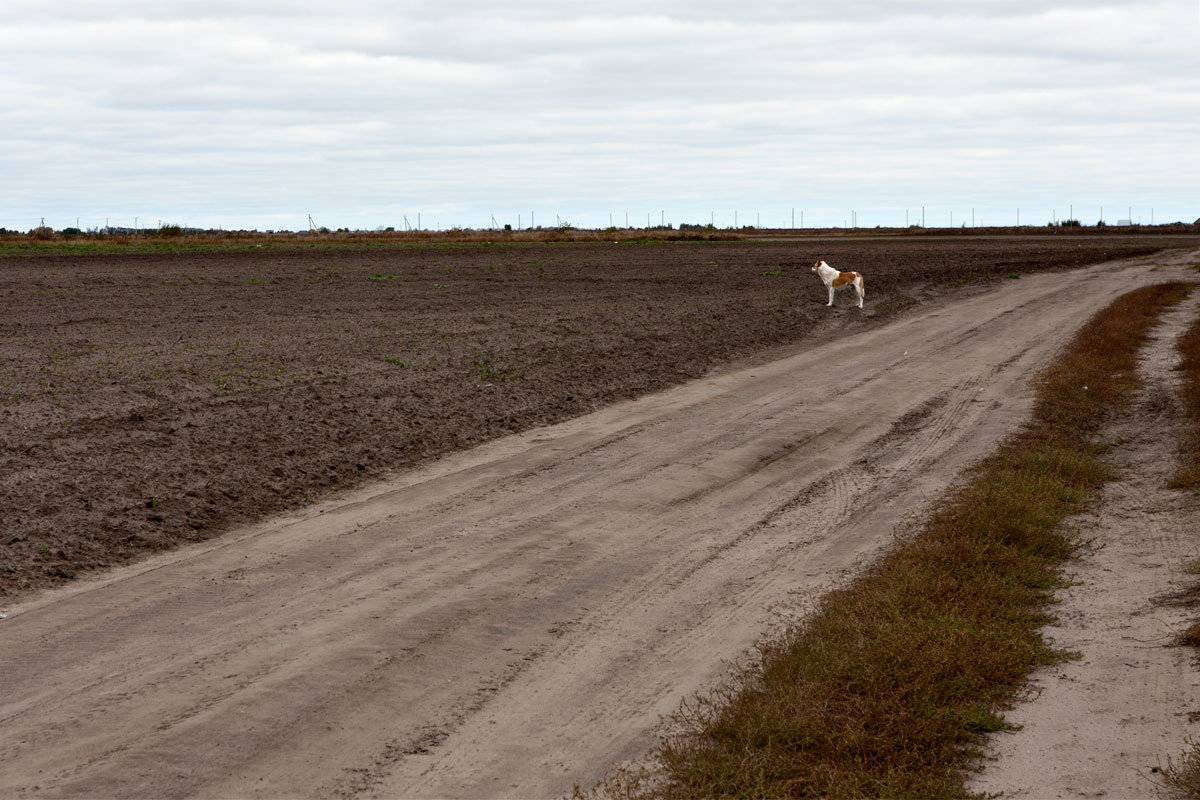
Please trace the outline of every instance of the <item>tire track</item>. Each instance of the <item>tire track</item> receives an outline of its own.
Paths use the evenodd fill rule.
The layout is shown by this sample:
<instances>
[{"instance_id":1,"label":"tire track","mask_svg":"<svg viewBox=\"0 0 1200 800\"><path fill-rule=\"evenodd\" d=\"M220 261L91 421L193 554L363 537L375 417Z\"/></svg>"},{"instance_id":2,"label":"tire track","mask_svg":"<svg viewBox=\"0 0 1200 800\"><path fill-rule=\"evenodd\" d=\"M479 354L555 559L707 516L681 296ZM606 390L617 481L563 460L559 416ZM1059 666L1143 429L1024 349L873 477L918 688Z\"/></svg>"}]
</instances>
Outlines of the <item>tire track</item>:
<instances>
[{"instance_id":1,"label":"tire track","mask_svg":"<svg viewBox=\"0 0 1200 800\"><path fill-rule=\"evenodd\" d=\"M789 594L824 589L890 542L896 524L1020 421L1028 405L1027 380L1063 337L1119 291L1179 273L1183 265L1169 259L1027 278L1000 291L826 344L456 455L300 517L276 521L32 602L1 623L0 794L188 796L546 796L597 779L612 762L636 756L651 742L657 719L746 650Z\"/></svg>"}]
</instances>

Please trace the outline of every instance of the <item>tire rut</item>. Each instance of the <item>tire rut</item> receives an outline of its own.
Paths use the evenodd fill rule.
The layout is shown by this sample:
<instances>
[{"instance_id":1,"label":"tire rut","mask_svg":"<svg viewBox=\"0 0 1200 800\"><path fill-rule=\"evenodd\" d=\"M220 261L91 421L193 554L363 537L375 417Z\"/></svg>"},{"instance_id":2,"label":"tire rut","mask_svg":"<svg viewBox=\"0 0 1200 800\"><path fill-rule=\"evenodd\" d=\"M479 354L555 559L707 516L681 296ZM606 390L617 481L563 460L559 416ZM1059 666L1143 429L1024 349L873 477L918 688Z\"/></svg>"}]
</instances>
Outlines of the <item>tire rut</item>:
<instances>
[{"instance_id":1,"label":"tire rut","mask_svg":"<svg viewBox=\"0 0 1200 800\"><path fill-rule=\"evenodd\" d=\"M825 589L888 546L896 525L1019 422L1028 406L1027 380L1055 350L1054 342L1113 294L1152 277L1127 264L1025 279L998 292L661 393L457 455L298 517L265 524L22 607L1 623L7 646L0 655L8 691L0 708L0 795L133 795L546 796L595 780L612 762L635 756L651 743L659 716L722 673L722 659L739 659L789 595Z\"/></svg>"}]
</instances>

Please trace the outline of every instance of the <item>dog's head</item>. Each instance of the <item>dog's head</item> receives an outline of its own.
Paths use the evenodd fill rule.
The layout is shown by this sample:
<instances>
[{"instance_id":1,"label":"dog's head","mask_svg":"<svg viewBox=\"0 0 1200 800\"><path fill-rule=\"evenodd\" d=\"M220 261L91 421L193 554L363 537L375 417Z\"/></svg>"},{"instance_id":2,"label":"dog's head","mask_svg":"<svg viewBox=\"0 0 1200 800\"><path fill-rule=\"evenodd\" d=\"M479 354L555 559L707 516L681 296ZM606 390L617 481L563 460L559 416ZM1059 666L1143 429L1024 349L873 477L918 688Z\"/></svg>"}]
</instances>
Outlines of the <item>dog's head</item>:
<instances>
[{"instance_id":1,"label":"dog's head","mask_svg":"<svg viewBox=\"0 0 1200 800\"><path fill-rule=\"evenodd\" d=\"M826 265L826 262L823 260L819 260L812 265L811 271L816 272L820 269L822 265Z\"/></svg>"}]
</instances>

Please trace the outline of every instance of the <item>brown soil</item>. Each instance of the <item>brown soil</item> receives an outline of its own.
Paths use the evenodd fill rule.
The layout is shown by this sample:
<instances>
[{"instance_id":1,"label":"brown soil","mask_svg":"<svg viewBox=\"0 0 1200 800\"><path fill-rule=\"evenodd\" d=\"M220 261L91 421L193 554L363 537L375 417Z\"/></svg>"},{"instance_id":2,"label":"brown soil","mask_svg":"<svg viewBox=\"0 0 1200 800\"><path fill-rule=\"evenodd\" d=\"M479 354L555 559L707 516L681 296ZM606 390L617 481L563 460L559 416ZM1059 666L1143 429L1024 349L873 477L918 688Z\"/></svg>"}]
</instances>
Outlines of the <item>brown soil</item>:
<instances>
[{"instance_id":1,"label":"brown soil","mask_svg":"<svg viewBox=\"0 0 1200 800\"><path fill-rule=\"evenodd\" d=\"M703 375L718 364L781 345L861 331L949 291L988 285L1009 273L1057 270L1196 242L1194 238L1032 236L736 243L580 244L406 248L305 248L143 255L42 256L0 258L0 599L14 597L188 541L198 540L436 456ZM807 267L819 257L866 275L867 307L860 313L845 296L827 310L824 290Z\"/></svg>"}]
</instances>

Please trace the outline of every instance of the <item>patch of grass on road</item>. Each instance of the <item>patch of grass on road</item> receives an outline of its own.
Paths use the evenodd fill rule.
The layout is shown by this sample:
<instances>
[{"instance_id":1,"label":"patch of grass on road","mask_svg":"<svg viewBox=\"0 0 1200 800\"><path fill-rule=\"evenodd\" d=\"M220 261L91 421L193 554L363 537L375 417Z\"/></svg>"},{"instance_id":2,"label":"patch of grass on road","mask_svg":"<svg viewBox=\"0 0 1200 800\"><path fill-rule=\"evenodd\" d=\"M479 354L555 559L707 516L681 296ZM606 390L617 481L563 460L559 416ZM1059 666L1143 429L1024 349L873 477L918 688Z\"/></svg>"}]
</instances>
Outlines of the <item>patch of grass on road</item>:
<instances>
[{"instance_id":1,"label":"patch of grass on road","mask_svg":"<svg viewBox=\"0 0 1200 800\"><path fill-rule=\"evenodd\" d=\"M1170 484L1174 488L1200 489L1200 321L1178 339L1177 347L1182 356L1180 367L1183 372L1180 392L1185 411L1190 421L1191 425L1183 450L1182 465Z\"/></svg>"},{"instance_id":2,"label":"patch of grass on road","mask_svg":"<svg viewBox=\"0 0 1200 800\"><path fill-rule=\"evenodd\" d=\"M661 771L655 776L608 787L632 797L966 797L964 782L985 733L1004 727L1003 713L1035 668L1070 656L1045 644L1038 629L1047 623L1054 590L1063 584L1058 567L1073 551L1073 541L1058 523L1079 511L1112 474L1093 438L1106 418L1131 400L1138 351L1161 311L1183 297L1184 286L1169 283L1125 294L1087 323L1057 362L1038 377L1034 420L966 476L968 482L942 499L927 520L862 577L828 596L813 617L761 647L761 660L727 684L682 706L656 755Z\"/></svg>"}]
</instances>

